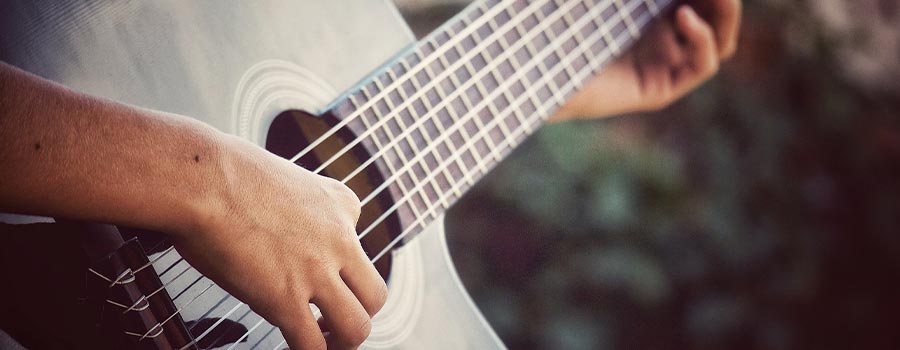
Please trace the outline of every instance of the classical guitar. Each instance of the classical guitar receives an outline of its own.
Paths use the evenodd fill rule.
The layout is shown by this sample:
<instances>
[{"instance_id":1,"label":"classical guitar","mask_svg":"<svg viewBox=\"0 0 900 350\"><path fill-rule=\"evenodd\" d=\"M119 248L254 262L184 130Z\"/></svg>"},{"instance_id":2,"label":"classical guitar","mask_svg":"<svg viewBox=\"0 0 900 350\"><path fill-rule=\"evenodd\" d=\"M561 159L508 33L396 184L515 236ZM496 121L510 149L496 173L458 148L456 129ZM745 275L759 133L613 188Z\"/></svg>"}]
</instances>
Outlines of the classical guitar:
<instances>
[{"instance_id":1,"label":"classical guitar","mask_svg":"<svg viewBox=\"0 0 900 350\"><path fill-rule=\"evenodd\" d=\"M365 205L357 228L362 244L390 285L387 304L373 320L373 330L363 348L503 348L502 343L479 313L458 280L446 248L442 224L443 212L537 128L583 83L631 45L672 0L477 0L426 38L417 42L389 0L271 1L56 1L8 0L0 3L0 60L81 91L148 108L192 116L225 131L244 137L310 170L341 180L354 190ZM22 305L8 309L22 314L4 322L3 328L37 348L248 349L280 349L286 346L278 330L186 263L161 235L130 228L81 223L65 223L53 226L79 231L41 238L47 257L20 264L32 279L3 292ZM4 221L49 221L4 215ZM37 303L23 300L40 294ZM81 256L61 262L68 254Z\"/></svg>"}]
</instances>

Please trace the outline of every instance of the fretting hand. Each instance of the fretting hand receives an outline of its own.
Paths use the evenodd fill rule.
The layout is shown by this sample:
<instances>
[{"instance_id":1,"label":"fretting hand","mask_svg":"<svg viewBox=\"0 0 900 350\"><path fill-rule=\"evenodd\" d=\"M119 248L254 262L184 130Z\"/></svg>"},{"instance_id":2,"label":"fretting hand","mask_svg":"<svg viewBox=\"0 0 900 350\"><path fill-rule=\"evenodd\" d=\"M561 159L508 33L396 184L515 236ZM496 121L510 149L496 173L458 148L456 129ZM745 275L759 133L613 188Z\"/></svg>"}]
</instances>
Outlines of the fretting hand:
<instances>
[{"instance_id":1,"label":"fretting hand","mask_svg":"<svg viewBox=\"0 0 900 350\"><path fill-rule=\"evenodd\" d=\"M658 110L665 107L694 89L718 72L720 63L730 58L736 50L741 14L741 4L739 0L698 0L679 6L671 16L657 22L633 48L592 79L561 108L550 120L557 121L583 117L600 117L628 113Z\"/></svg>"}]
</instances>

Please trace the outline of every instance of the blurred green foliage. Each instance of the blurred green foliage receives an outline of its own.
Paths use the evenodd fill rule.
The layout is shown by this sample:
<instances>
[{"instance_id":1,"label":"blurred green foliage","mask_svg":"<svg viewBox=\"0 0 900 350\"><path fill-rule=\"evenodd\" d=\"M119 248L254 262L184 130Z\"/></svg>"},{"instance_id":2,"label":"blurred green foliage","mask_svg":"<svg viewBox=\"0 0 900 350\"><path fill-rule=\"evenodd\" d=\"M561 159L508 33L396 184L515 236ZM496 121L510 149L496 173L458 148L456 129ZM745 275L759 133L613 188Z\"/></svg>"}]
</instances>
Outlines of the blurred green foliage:
<instances>
[{"instance_id":1,"label":"blurred green foliage","mask_svg":"<svg viewBox=\"0 0 900 350\"><path fill-rule=\"evenodd\" d=\"M681 102L659 113L545 126L450 211L447 237L463 280L475 300L507 345L513 348L572 349L750 349L845 348L886 349L900 347L900 157L900 90L863 87L847 75L835 50L855 43L852 34L839 41L806 12L816 2L748 2L739 55L713 80Z\"/></svg>"}]
</instances>

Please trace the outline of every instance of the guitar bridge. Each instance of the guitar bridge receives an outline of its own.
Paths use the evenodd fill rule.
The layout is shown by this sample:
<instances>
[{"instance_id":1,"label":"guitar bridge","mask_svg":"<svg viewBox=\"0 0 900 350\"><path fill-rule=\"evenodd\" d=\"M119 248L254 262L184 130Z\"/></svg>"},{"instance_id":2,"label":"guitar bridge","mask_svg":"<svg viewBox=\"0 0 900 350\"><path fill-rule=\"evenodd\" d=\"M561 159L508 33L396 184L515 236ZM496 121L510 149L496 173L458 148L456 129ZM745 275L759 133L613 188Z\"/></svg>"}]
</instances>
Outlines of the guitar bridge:
<instances>
[{"instance_id":1,"label":"guitar bridge","mask_svg":"<svg viewBox=\"0 0 900 350\"><path fill-rule=\"evenodd\" d=\"M142 349L171 349L196 348L192 343L192 338L178 310L175 306L137 239L132 238L88 268L86 280L87 301L100 308L100 325L105 333L117 339L113 342L129 348Z\"/></svg>"}]
</instances>

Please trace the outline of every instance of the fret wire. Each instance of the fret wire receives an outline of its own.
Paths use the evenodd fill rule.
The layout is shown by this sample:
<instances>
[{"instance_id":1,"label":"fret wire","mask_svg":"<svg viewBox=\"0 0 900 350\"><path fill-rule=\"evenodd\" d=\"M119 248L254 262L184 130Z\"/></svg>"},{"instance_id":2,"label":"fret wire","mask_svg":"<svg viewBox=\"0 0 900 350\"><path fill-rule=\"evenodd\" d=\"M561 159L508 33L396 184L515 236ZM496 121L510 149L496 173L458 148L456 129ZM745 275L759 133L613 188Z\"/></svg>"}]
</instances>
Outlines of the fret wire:
<instances>
[{"instance_id":1,"label":"fret wire","mask_svg":"<svg viewBox=\"0 0 900 350\"><path fill-rule=\"evenodd\" d=\"M390 248L397 244L400 240L411 232L411 228L404 230L404 231L388 244L388 247L382 250L376 257L372 259L373 263L378 261ZM592 62L591 66L598 66L606 62L607 59L610 59L616 57L614 55L610 55L609 52L604 52L605 57ZM541 115L543 115L547 106L547 102L537 106L540 110L532 115L537 118L536 122L540 123L541 119ZM586 70L583 69L589 67L584 67L578 76L593 73L593 68ZM579 45L580 50L589 50L589 48L581 47L584 45ZM573 84L571 80L567 85ZM542 80L549 78L547 75ZM568 60L572 58L567 55ZM559 69L559 66L555 67Z\"/></svg>"},{"instance_id":2,"label":"fret wire","mask_svg":"<svg viewBox=\"0 0 900 350\"><path fill-rule=\"evenodd\" d=\"M414 164L417 162L410 162L401 146L399 142L391 142L394 148L403 160L402 164ZM405 138L410 145L411 150L414 154L418 153L418 148L410 133L400 137ZM412 180L414 188L418 188L422 181L414 171L411 171L406 174ZM417 194L421 199L426 207L431 199L427 194L424 189L420 189ZM364 167L358 167L353 172L345 177L344 183L366 168ZM398 139L388 127L382 124L381 128L389 135L391 140ZM410 202L410 206L416 214L418 222L422 220L417 206ZM400 184L401 190L407 192L404 182L399 180L394 182ZM386 149L379 141L378 149ZM419 158L418 162L421 167L424 160ZM385 157L381 157L386 164L390 163ZM392 173L397 171L393 166L390 166ZM368 97L368 91L364 88L363 93ZM380 84L379 80L375 79L376 86ZM372 128L366 122L366 129ZM403 118L395 118L400 121ZM374 110L377 116L377 110ZM360 119L365 120L365 118Z\"/></svg>"},{"instance_id":3,"label":"fret wire","mask_svg":"<svg viewBox=\"0 0 900 350\"><path fill-rule=\"evenodd\" d=\"M490 148L488 151L495 159L500 159L500 155L496 153L495 147L496 147L492 139L490 138L485 138L481 141ZM467 93L464 93L460 96L463 102L470 111L477 114L479 111L474 110L472 106ZM478 129L482 129L484 126L482 121L477 117L471 119L476 125ZM485 167L483 167L484 172L486 173L488 169ZM465 125L463 125L462 129L465 129ZM477 86L477 81L475 83ZM487 104L490 105L490 103Z\"/></svg>"},{"instance_id":4,"label":"fret wire","mask_svg":"<svg viewBox=\"0 0 900 350\"><path fill-rule=\"evenodd\" d=\"M447 98L440 81L436 81L436 75L429 64L425 69L425 76L427 76L429 80L429 85L433 83L435 92L437 92L442 101L450 101ZM423 121L427 118L436 117L436 114L431 112L436 109L431 109L421 117ZM412 96L417 96L420 92L424 94L425 88L416 84L415 83L417 93ZM459 134L463 139L463 143L469 137L469 133L464 130ZM448 137L444 144L453 145L453 149L457 149L456 143ZM441 55L436 62L442 64L446 67L446 57ZM464 173L463 169L467 168L464 162L460 158L458 162L460 164L460 173ZM450 108L448 103L446 109L452 120L454 113L454 109ZM443 131L443 126L438 118L432 118L436 125L439 125ZM475 183L475 179L469 177L465 179L471 183ZM476 153L469 149L468 151L474 159ZM441 74L442 75L449 73L449 69L445 69ZM435 45L431 42L426 41L426 44L431 45ZM417 121L416 125L421 125L421 123ZM417 83L419 79L415 79L415 82Z\"/></svg>"},{"instance_id":5,"label":"fret wire","mask_svg":"<svg viewBox=\"0 0 900 350\"><path fill-rule=\"evenodd\" d=\"M458 132L462 137L464 143L465 145L467 140L471 139L471 135L469 135L468 131L463 125L459 123L460 119L457 108L451 103L444 106L450 116L453 123L451 127L459 125L459 127L453 129ZM473 159L477 159L479 154L472 144L467 151L471 155ZM443 100L450 100L443 96L442 96ZM485 167L484 171L488 170ZM461 101L463 99L460 97Z\"/></svg>"},{"instance_id":6,"label":"fret wire","mask_svg":"<svg viewBox=\"0 0 900 350\"><path fill-rule=\"evenodd\" d=\"M440 84L435 85L435 90L439 95L443 101L447 100L446 96ZM454 150L457 148L455 144L452 140L448 138L445 142L445 144L451 145ZM457 159L457 163L459 164L461 170L466 168L465 164L461 159ZM418 83L416 79L413 79L413 84L419 92L421 88ZM448 107L445 107L452 120L454 111ZM469 177L465 179L471 183L475 183L473 178ZM444 129L440 122L436 124L440 126L442 133ZM464 135L460 132L461 137ZM469 152L471 153L471 149Z\"/></svg>"},{"instance_id":7,"label":"fret wire","mask_svg":"<svg viewBox=\"0 0 900 350\"><path fill-rule=\"evenodd\" d=\"M538 106L542 106L542 104L537 104L539 105L535 105ZM525 126L529 125L526 123L527 124L522 124ZM508 84L503 84L506 85ZM502 88L501 90L503 90ZM390 181L389 179L388 181Z\"/></svg>"},{"instance_id":8,"label":"fret wire","mask_svg":"<svg viewBox=\"0 0 900 350\"><path fill-rule=\"evenodd\" d=\"M561 19L567 28L571 27L574 20L572 20L571 13L567 11L564 14ZM571 65L565 65L565 71L568 76L568 80L571 80L575 76L575 72ZM575 39L579 40L583 39L580 30L574 32ZM562 44L557 45L557 52L562 50ZM552 0L558 5L556 6L561 6L559 2L563 0ZM581 87L580 81L577 85L577 89ZM551 31L554 37L556 36L555 32ZM579 4L581 1L579 0Z\"/></svg>"},{"instance_id":9,"label":"fret wire","mask_svg":"<svg viewBox=\"0 0 900 350\"><path fill-rule=\"evenodd\" d=\"M451 153L456 151L457 149L456 145L448 139L446 139L442 142L451 150ZM444 134L446 130L440 120L434 120L434 124L438 129L441 134ZM441 98L444 96L442 88L438 85L434 88ZM461 169L465 168L465 164L461 162L463 160L457 158L456 160L457 166ZM449 174L449 170L445 170L448 172L444 175L446 176L450 182L456 181L455 177ZM408 99L407 94L402 89L398 91L404 99ZM459 180L467 180L470 184L474 184L474 180L470 177L465 178ZM460 192L456 194L461 197L462 193ZM403 123L406 129L405 123ZM461 174L463 171L461 170ZM403 119L399 118L401 120Z\"/></svg>"},{"instance_id":10,"label":"fret wire","mask_svg":"<svg viewBox=\"0 0 900 350\"><path fill-rule=\"evenodd\" d=\"M408 163L409 161L399 143L394 143L392 148L402 161L402 165ZM413 201L408 202L409 207L413 212L419 221L421 216L420 210L416 204L415 206ZM384 162L388 167L392 174L398 172L394 166L386 157L382 157ZM402 192L405 193L409 192L409 191L403 181L398 179L395 183L398 184ZM396 137L390 129L389 127L382 127L385 131L389 138L393 139ZM419 191L418 195L419 195L423 203L427 203L430 199L424 195L423 191ZM380 141L376 139L375 141L377 149L389 149L384 147ZM410 178L414 186L418 183L417 178L413 174ZM360 118L367 129L371 127L364 117ZM363 92L364 96L369 97L368 91L364 87ZM347 179L352 178L355 174L351 174L346 177ZM380 85L380 81L376 80L376 86ZM361 170L363 168L357 168L354 173ZM390 103L390 99L385 100ZM407 142L412 142L412 140L408 140Z\"/></svg>"},{"instance_id":11,"label":"fret wire","mask_svg":"<svg viewBox=\"0 0 900 350\"><path fill-rule=\"evenodd\" d=\"M548 30L541 30L547 36L550 42L548 47L552 47L552 52L555 57L561 60L561 57L559 51L561 45L552 45L553 40L556 38L553 32L552 24L555 20L548 24ZM541 60L537 66L542 76L546 76L549 69L546 65L545 61ZM554 79L549 80L550 91L554 91L559 89ZM541 11L537 11L535 14L540 22L548 22ZM557 104L561 105L566 101L560 100L556 100ZM554 99L557 99L554 94Z\"/></svg>"},{"instance_id":12,"label":"fret wire","mask_svg":"<svg viewBox=\"0 0 900 350\"><path fill-rule=\"evenodd\" d=\"M445 107L455 126L459 121L458 112L453 104L454 103L446 103ZM440 83L436 85L436 90L441 98L442 101L451 101L441 87ZM462 137L464 142L471 138L468 131L465 127L461 127L458 131ZM458 91L461 85L455 77L455 74L450 74L449 77L451 82ZM466 150L474 159L478 158L479 153L473 146ZM462 99L463 93L459 93L460 100L466 103L466 100ZM465 105L470 111L472 106ZM472 34L477 35L477 31ZM442 59L447 60L442 55ZM454 143L451 139L450 143ZM484 171L488 171L485 167ZM463 162L464 166L465 162ZM464 167L460 169L466 168Z\"/></svg>"},{"instance_id":13,"label":"fret wire","mask_svg":"<svg viewBox=\"0 0 900 350\"><path fill-rule=\"evenodd\" d=\"M555 45L556 56L560 59L566 55L563 50L563 42L558 45ZM570 12L566 11L557 21L561 20L567 29L571 24L567 21L570 16ZM569 78L574 77L574 72L571 66L565 66L565 71ZM551 29L548 31L551 42L556 39L557 35L551 24ZM560 2L563 0L553 0L551 1L559 7L561 7ZM574 34L578 34L581 32L577 30Z\"/></svg>"},{"instance_id":14,"label":"fret wire","mask_svg":"<svg viewBox=\"0 0 900 350\"><path fill-rule=\"evenodd\" d=\"M524 42L528 42L531 38L532 35L538 35L544 31L549 23L544 22L542 23L538 23L536 31L529 31L527 36L520 41ZM497 68L497 62L491 62L486 68L487 72L496 68ZM501 54L501 60L512 54L511 50ZM367 202L372 199L372 194L363 199L362 202ZM607 6L609 6L611 0L606 0ZM558 17L559 14L554 12L553 17ZM386 184L382 184L379 189L383 189ZM455 129L460 125L453 125L452 128ZM447 100L445 100L440 102L443 104L447 103ZM367 166L368 162L361 166ZM481 77L475 77L475 79L479 79ZM585 19L583 19L578 21L580 22ZM479 74L483 74L484 70L483 72Z\"/></svg>"},{"instance_id":15,"label":"fret wire","mask_svg":"<svg viewBox=\"0 0 900 350\"><path fill-rule=\"evenodd\" d=\"M413 138L411 133L405 133L407 141L411 146L415 154L421 151L419 147ZM418 160L419 166L426 172L430 170L428 165L424 158ZM427 130L423 130L421 124L419 127L419 133L423 135L423 140L430 139L430 138L427 134ZM404 118L395 118L395 121L401 126L401 130L406 129L405 124L402 120ZM433 181L428 181L436 193L440 193L441 191ZM395 110L395 108L392 101L388 98L386 101L390 110ZM429 193L423 191L425 198L429 198L429 199L424 199L426 203L431 197L426 195ZM415 115L413 109L406 109L411 115ZM377 86L381 83L376 77L375 81ZM408 163L408 161L404 154L404 163ZM393 132L387 127L389 133L393 136ZM347 176L348 179L356 174L352 174ZM417 180L418 176L413 172L412 172ZM428 103L427 98L423 102ZM357 169L362 169L361 167Z\"/></svg>"},{"instance_id":16,"label":"fret wire","mask_svg":"<svg viewBox=\"0 0 900 350\"><path fill-rule=\"evenodd\" d=\"M390 211L395 209L393 208L397 206L396 205L395 206L391 208L386 211L380 218L375 220L377 222L384 219ZM499 90L501 90L507 88L511 84L510 82L512 81L505 81ZM370 232L370 229L367 229L360 234L360 238L363 237ZM538 59L532 60L529 64L529 65L533 64L538 61L543 61L543 60L542 56ZM365 203L370 200L371 200L371 195L361 201ZM552 81L552 76L549 76L545 75L541 80L551 79ZM490 123L491 125L495 124L499 120L503 118L498 118ZM585 19L589 14L585 15L580 21L579 19L579 24L581 24L581 22L585 20ZM542 27L546 25L546 22L543 22L538 26ZM554 69L554 70L558 69L562 69L561 68L558 64ZM542 103L534 106L537 107L545 105ZM524 71L520 71L520 72L516 74L524 74ZM517 103L519 99L521 99L521 97L515 101L512 103ZM452 126L455 127L460 127L458 126L460 125L456 124ZM468 143L472 143L473 139L466 142ZM582 44L584 43L580 44L579 43L579 48L584 45ZM607 57L611 56L607 52ZM528 89L530 90L526 91L527 96L527 92L532 90L533 89ZM406 171L406 169L402 169L401 171ZM446 164L442 164L442 166L446 166ZM547 51L547 48L543 49ZM541 87L537 87L538 90ZM492 99L495 96L491 96ZM484 133L484 130L480 131ZM404 200L402 197L400 200ZM609 1L606 2L609 3ZM390 181L392 180L387 180Z\"/></svg>"},{"instance_id":17,"label":"fret wire","mask_svg":"<svg viewBox=\"0 0 900 350\"><path fill-rule=\"evenodd\" d=\"M483 85L481 80L475 82L476 88L482 96L488 96L488 93L486 89ZM509 141L510 136L510 132L506 126L507 123L501 122L501 133L503 137ZM489 109L492 116L499 115L496 105L492 101L487 104ZM466 65L467 69L470 66ZM480 118L475 117L479 120ZM499 157L502 158L502 156Z\"/></svg>"},{"instance_id":18,"label":"fret wire","mask_svg":"<svg viewBox=\"0 0 900 350\"><path fill-rule=\"evenodd\" d=\"M525 49L532 58L537 55L536 50L530 39L525 41ZM522 66L515 54L509 56L508 61L516 71L520 70ZM509 89L503 89L503 96L507 101L511 101L515 100L512 95ZM490 71L498 82L503 80L498 71L495 69ZM508 42L503 38L505 40L499 41L502 48L506 51L510 51ZM514 114L520 125L524 125L525 121L519 112ZM525 38L527 36L521 31L523 30L521 26L516 26L515 29L521 38ZM534 105L538 106L537 97L533 95L528 95ZM527 80L522 86L528 86ZM516 111L520 112L517 107Z\"/></svg>"},{"instance_id":19,"label":"fret wire","mask_svg":"<svg viewBox=\"0 0 900 350\"><path fill-rule=\"evenodd\" d=\"M468 53L466 57L461 58L461 60L469 59L468 55L473 54L473 52L477 53L478 50L483 49L482 45L483 46L488 45L486 42L481 43ZM319 168L321 169L316 169L316 173L329 164L334 161L335 157L333 157L322 163L324 164ZM301 152L294 156L291 160L293 162L300 157L308 152L309 146L307 146L307 149ZM359 141L361 140L357 139L352 141L347 145L344 148L348 149L356 145ZM448 71L442 72L442 74L446 74L457 68L454 66L448 67ZM329 136L337 131L332 130L322 136ZM423 93L423 91L417 91L413 97L419 97L419 95ZM539 3L538 2L530 3L528 7L529 9ZM511 25L514 21L512 20L503 26ZM316 145L321 142L318 140L310 145ZM334 127L338 128L342 126L342 123L340 123ZM366 135L359 135L360 139ZM404 104L409 103L409 101L404 101ZM453 65L459 64L461 62L457 62ZM495 10L497 8L492 8L491 11ZM492 37L497 34L491 34ZM425 65L424 67L426 68L429 66ZM437 78L441 79L444 77L439 77ZM368 104L372 101L368 101L367 104Z\"/></svg>"},{"instance_id":20,"label":"fret wire","mask_svg":"<svg viewBox=\"0 0 900 350\"><path fill-rule=\"evenodd\" d=\"M449 67L447 61L446 54L436 57L438 58L430 63L440 63L440 68L445 69L437 74L441 74L446 72L449 70L445 67ZM436 42L436 37L429 37L424 41L424 45L431 45L433 50L435 50L441 46ZM426 73L430 79L429 83L436 81L435 77L437 76L431 68L431 64L426 67Z\"/></svg>"},{"instance_id":21,"label":"fret wire","mask_svg":"<svg viewBox=\"0 0 900 350\"><path fill-rule=\"evenodd\" d=\"M608 25L603 19L598 17L593 17L593 23L597 26L599 31L603 34L603 38L604 42L609 49L617 56L621 54L621 49L616 41L612 37L611 33L611 29ZM596 6L597 1L593 0L587 0L594 6Z\"/></svg>"},{"instance_id":22,"label":"fret wire","mask_svg":"<svg viewBox=\"0 0 900 350\"><path fill-rule=\"evenodd\" d=\"M520 123L524 123L524 117L522 114L521 107L517 105L515 116ZM509 102L515 100L511 93L508 89L503 89L502 93L504 97L506 97ZM492 70L491 74L498 83L503 81L496 70ZM537 101L536 96L530 94L529 99L537 106ZM528 85L526 83L523 88Z\"/></svg>"},{"instance_id":23,"label":"fret wire","mask_svg":"<svg viewBox=\"0 0 900 350\"><path fill-rule=\"evenodd\" d=\"M633 39L640 37L640 32L633 21L630 11L626 11L624 3L620 0L615 0L617 9L618 9L618 13L623 19Z\"/></svg>"},{"instance_id":24,"label":"fret wire","mask_svg":"<svg viewBox=\"0 0 900 350\"><path fill-rule=\"evenodd\" d=\"M500 122L501 133L508 142L511 142L510 138L511 134L504 122ZM503 50L509 50L510 45L503 34L498 41ZM515 67L520 67L520 63L516 55L512 54L508 59L511 65ZM477 80L475 86L484 97L488 95L480 80ZM493 116L495 116L499 114L494 103L490 103L497 100L492 100L487 104ZM510 97L509 89L503 89L503 97L507 99L507 101L513 101ZM502 81L495 74L499 74L496 70L492 70L494 79L498 81ZM488 22L492 29L496 31L496 26L492 22ZM520 27L516 26L514 30L521 36ZM511 7L506 9L507 15L511 16ZM519 117L519 113L515 113L516 117L521 123L522 119ZM499 161L501 157L495 152L495 158ZM470 75L473 75L470 71Z\"/></svg>"},{"instance_id":25,"label":"fret wire","mask_svg":"<svg viewBox=\"0 0 900 350\"><path fill-rule=\"evenodd\" d=\"M407 233L403 233L390 243L389 246L378 255L373 261L377 261L385 252L389 251L392 246L399 242L399 239L403 237ZM275 327L273 327L262 337L264 338L259 340L261 341L270 334L271 334ZM593 71L593 67L600 65L595 63L600 61L591 61L590 65L592 68L591 72ZM284 344L283 339L277 346L276 344L276 349ZM545 105L540 105L541 109L545 108ZM252 330L252 329L246 333L249 334ZM252 327L255 329L257 326ZM260 342L257 342L257 346L258 344ZM458 183L457 185L462 184Z\"/></svg>"},{"instance_id":26,"label":"fret wire","mask_svg":"<svg viewBox=\"0 0 900 350\"><path fill-rule=\"evenodd\" d=\"M470 101L467 91L462 91L460 94L460 98L464 105L468 111L475 112ZM487 150L496 158L499 159L500 155L496 153L494 144L492 140L488 138L483 142L491 149ZM455 74L451 74L450 78L454 85L458 86L462 85ZM483 128L483 124L479 118L473 118L473 120L479 129ZM493 21L488 21L488 25L493 28ZM469 80L473 81L477 84L477 79L470 78ZM464 124L461 129L467 131ZM487 173L487 168L485 167L482 169ZM468 66L464 64L463 67L467 68ZM477 31L473 34L477 36ZM468 71L472 77L471 71Z\"/></svg>"},{"instance_id":27,"label":"fret wire","mask_svg":"<svg viewBox=\"0 0 900 350\"><path fill-rule=\"evenodd\" d=\"M373 142L379 149L383 149L382 144L381 138L379 137L377 132L373 132L370 137ZM367 130L372 129L368 120L363 113L359 119ZM365 99L370 99L370 94L367 87L363 87L359 90ZM385 132L385 136L392 140L393 137L389 128L381 128L381 131ZM378 113L377 108L374 107L370 110L377 119ZM398 147L396 152L398 156L404 156L404 152ZM386 157L382 157L382 159L389 167L392 166L389 161ZM351 95L350 98L355 104L355 97Z\"/></svg>"},{"instance_id":28,"label":"fret wire","mask_svg":"<svg viewBox=\"0 0 900 350\"><path fill-rule=\"evenodd\" d=\"M354 118L360 115L359 109L346 117L342 122L337 124L332 130L320 137L309 145L302 151L297 153L297 154L289 160L294 162L306 154L324 141L348 123ZM407 71L401 78L401 80L394 81L387 89L395 89L399 87L402 82L418 73L412 70L407 70ZM477 20L479 21L488 16L492 16L492 11L501 11L499 10L505 7L500 5L516 0L503 0L495 7L486 12ZM466 35L475 30L478 27L472 26L471 28L467 28L462 32ZM382 91L375 98L380 98L386 95L387 91ZM371 101L367 101L364 107L367 108L375 103ZM417 66L421 65L424 66L428 64L428 62L420 61ZM430 54L432 55L439 55L443 52L438 51Z\"/></svg>"},{"instance_id":29,"label":"fret wire","mask_svg":"<svg viewBox=\"0 0 900 350\"><path fill-rule=\"evenodd\" d=\"M482 79L477 79L471 78L477 76L477 71L474 67L471 60L466 62L465 62L463 66L466 71L469 75L470 79L474 80L476 88L482 96L488 95L484 92L486 91L482 85ZM461 53L461 51L457 46L457 51Z\"/></svg>"},{"instance_id":30,"label":"fret wire","mask_svg":"<svg viewBox=\"0 0 900 350\"><path fill-rule=\"evenodd\" d=\"M660 10L655 1L656 0L644 0L644 2L647 6L650 11L651 11L651 15L654 16L658 15L660 12Z\"/></svg>"},{"instance_id":31,"label":"fret wire","mask_svg":"<svg viewBox=\"0 0 900 350\"><path fill-rule=\"evenodd\" d=\"M575 32L576 39L578 43L586 41L581 31ZM588 55L589 50L585 50L583 55L586 62L590 62L592 57ZM569 12L565 16L567 23L573 23L574 20ZM584 83L579 83L577 87L579 90ZM584 4L585 0L578 0ZM572 24L567 24L570 25Z\"/></svg>"},{"instance_id":32,"label":"fret wire","mask_svg":"<svg viewBox=\"0 0 900 350\"><path fill-rule=\"evenodd\" d=\"M420 126L420 132L425 138L428 144L432 144L434 141L427 130L422 130ZM448 169L444 169L443 174L449 185L455 180L451 174L450 174ZM406 129L407 126L402 117L397 119L398 123L402 129ZM432 153L438 163L442 157L436 148ZM440 133L442 127L438 120L433 120L433 122ZM392 80L396 78L394 72L389 69L388 74ZM400 90L399 93L402 99L406 99L407 97L405 91ZM424 101L428 109L431 109L431 102L426 98ZM396 108L391 101L390 104L391 110ZM412 116L413 111L407 110L410 114ZM461 196L461 192L457 194Z\"/></svg>"},{"instance_id":33,"label":"fret wire","mask_svg":"<svg viewBox=\"0 0 900 350\"><path fill-rule=\"evenodd\" d=\"M543 24L538 34L538 36L546 33L546 28L550 25L545 21L545 17L541 11L536 11L534 14L538 21ZM526 40L526 48L531 56L534 57L537 50L531 40ZM545 75L547 68L543 60L541 60L536 66L541 75ZM536 94L532 94L532 103L536 106L540 104ZM517 71L521 69L517 59L510 61L515 64L514 67ZM551 82L553 89L557 88L555 82ZM558 54L554 49L554 54L558 55ZM531 84L527 80L525 84Z\"/></svg>"},{"instance_id":34,"label":"fret wire","mask_svg":"<svg viewBox=\"0 0 900 350\"><path fill-rule=\"evenodd\" d=\"M371 261L375 262L395 245L409 232L409 228L402 233L390 243L389 243L388 247L383 250ZM592 71L604 63L600 60L595 61L590 61L591 70L586 72L582 70L582 74L594 72ZM274 331L275 327L272 327L257 343L257 345L266 337ZM274 349L276 349L284 345L286 341L282 340L279 344L276 345ZM545 103L539 106L542 111L545 107ZM610 56L608 52L603 52L607 56L604 60ZM461 185L463 183L457 183L457 186ZM583 48L581 49L584 51L587 49ZM641 16L642 19L645 16ZM536 113L535 115L540 115ZM538 118L539 123L540 118Z\"/></svg>"},{"instance_id":35,"label":"fret wire","mask_svg":"<svg viewBox=\"0 0 900 350\"><path fill-rule=\"evenodd\" d=\"M525 47L530 57L535 57L534 48L529 39ZM515 115L521 126L525 124L524 118L521 114L521 109L517 110L520 112ZM536 106L540 105L539 103L534 95L530 95L529 98L530 102ZM525 37L524 29L518 26L517 25L516 29L520 37L521 38ZM509 101L513 101L514 99L509 97L510 91L504 90L505 96L506 94ZM501 81L498 77L497 80ZM523 85L524 87L529 85ZM532 132L529 129L528 132ZM518 62L518 60L515 61ZM521 106L518 107L521 108Z\"/></svg>"}]
</instances>

